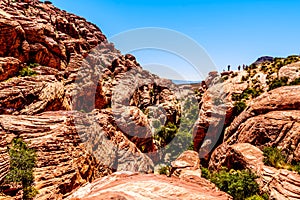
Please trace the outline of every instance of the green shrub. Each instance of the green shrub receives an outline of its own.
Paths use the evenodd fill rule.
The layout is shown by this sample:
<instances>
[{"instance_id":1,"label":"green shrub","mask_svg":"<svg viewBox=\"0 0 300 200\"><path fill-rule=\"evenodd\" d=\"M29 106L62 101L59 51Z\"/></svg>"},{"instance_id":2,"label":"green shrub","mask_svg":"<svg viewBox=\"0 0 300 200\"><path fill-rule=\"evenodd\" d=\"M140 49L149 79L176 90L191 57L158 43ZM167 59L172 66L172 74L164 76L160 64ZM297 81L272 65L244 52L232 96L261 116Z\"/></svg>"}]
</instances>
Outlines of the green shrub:
<instances>
[{"instance_id":1,"label":"green shrub","mask_svg":"<svg viewBox=\"0 0 300 200\"><path fill-rule=\"evenodd\" d=\"M35 166L36 158L36 154L34 150L29 148L25 142L20 138L14 138L12 142L12 144L10 148L8 147L9 151L10 161L10 170L6 177L6 181L10 183L20 183L22 184L23 192L23 199L32 199L38 193L36 189L32 186L34 179L33 173L33 169Z\"/></svg>"},{"instance_id":2,"label":"green shrub","mask_svg":"<svg viewBox=\"0 0 300 200\"><path fill-rule=\"evenodd\" d=\"M243 82L248 80L249 79L249 75L245 75L247 76L242 76L241 81Z\"/></svg>"},{"instance_id":3,"label":"green shrub","mask_svg":"<svg viewBox=\"0 0 300 200\"><path fill-rule=\"evenodd\" d=\"M168 143L172 141L172 140L175 136L178 130L177 126L174 124L170 122L168 124L162 127L161 128L154 136L154 140L155 139L160 142L163 146L167 145Z\"/></svg>"},{"instance_id":4,"label":"green shrub","mask_svg":"<svg viewBox=\"0 0 300 200\"><path fill-rule=\"evenodd\" d=\"M207 168L201 167L201 176L206 179L210 179L211 178L211 174L209 170Z\"/></svg>"},{"instance_id":5,"label":"green shrub","mask_svg":"<svg viewBox=\"0 0 300 200\"><path fill-rule=\"evenodd\" d=\"M227 75L223 76L222 77L222 81L224 81L228 80L229 76Z\"/></svg>"},{"instance_id":6,"label":"green shrub","mask_svg":"<svg viewBox=\"0 0 300 200\"><path fill-rule=\"evenodd\" d=\"M284 86L288 85L287 82L288 82L288 78L286 77L284 77L280 79L277 78L273 80L269 83L269 87L268 91Z\"/></svg>"},{"instance_id":7,"label":"green shrub","mask_svg":"<svg viewBox=\"0 0 300 200\"><path fill-rule=\"evenodd\" d=\"M246 103L243 101L237 101L239 102L235 102L234 105L234 109L237 115L238 115L244 111L247 107Z\"/></svg>"},{"instance_id":8,"label":"green shrub","mask_svg":"<svg viewBox=\"0 0 300 200\"><path fill-rule=\"evenodd\" d=\"M39 66L39 64L37 63L29 63L28 67L30 68L34 68Z\"/></svg>"},{"instance_id":9,"label":"green shrub","mask_svg":"<svg viewBox=\"0 0 300 200\"><path fill-rule=\"evenodd\" d=\"M229 194L236 200L243 200L248 197L250 197L254 195L259 193L259 186L254 179L258 178L257 176L248 170L235 170L231 169L230 171L225 170L227 169L223 169L218 172L212 173L211 172L211 176L210 180L221 190L228 193Z\"/></svg>"},{"instance_id":10,"label":"green shrub","mask_svg":"<svg viewBox=\"0 0 300 200\"><path fill-rule=\"evenodd\" d=\"M237 72L233 73L231 75L232 79L233 78L239 75L238 74Z\"/></svg>"},{"instance_id":11,"label":"green shrub","mask_svg":"<svg viewBox=\"0 0 300 200\"><path fill-rule=\"evenodd\" d=\"M291 170L297 172L299 175L300 173L300 162L296 163L293 163L292 166Z\"/></svg>"},{"instance_id":12,"label":"green shrub","mask_svg":"<svg viewBox=\"0 0 300 200\"><path fill-rule=\"evenodd\" d=\"M291 85L300 85L300 78L296 78L295 80L288 84Z\"/></svg>"},{"instance_id":13,"label":"green shrub","mask_svg":"<svg viewBox=\"0 0 300 200\"><path fill-rule=\"evenodd\" d=\"M277 148L269 147L265 147L263 150L264 159L263 160L264 164L269 166L274 167L278 169L286 169L297 172L299 175L300 173L300 162L288 163L287 160L287 156L283 154L281 150Z\"/></svg>"},{"instance_id":14,"label":"green shrub","mask_svg":"<svg viewBox=\"0 0 300 200\"><path fill-rule=\"evenodd\" d=\"M249 200L265 200L269 199L267 194L263 194L260 196L259 186L257 182L254 180L258 178L255 174L248 170L234 170L232 169L228 171L227 168L222 168L219 172L215 171L211 172L207 168L201 168L202 173L201 176L206 179L210 180L212 182L221 190L231 195L234 199L235 200L242 200L246 199Z\"/></svg>"},{"instance_id":15,"label":"green shrub","mask_svg":"<svg viewBox=\"0 0 300 200\"><path fill-rule=\"evenodd\" d=\"M257 195L256 195L246 198L246 200L268 200L269 198L270 197L266 194L261 195L263 196Z\"/></svg>"},{"instance_id":16,"label":"green shrub","mask_svg":"<svg viewBox=\"0 0 300 200\"><path fill-rule=\"evenodd\" d=\"M19 75L22 77L29 76L33 76L38 74L35 72L35 71L28 67L26 67L22 68L19 72Z\"/></svg>"},{"instance_id":17,"label":"green shrub","mask_svg":"<svg viewBox=\"0 0 300 200\"><path fill-rule=\"evenodd\" d=\"M262 67L261 65L261 70L266 73L268 69L267 66L263 65Z\"/></svg>"},{"instance_id":18,"label":"green shrub","mask_svg":"<svg viewBox=\"0 0 300 200\"><path fill-rule=\"evenodd\" d=\"M286 156L284 156L280 150L276 148L270 147L265 147L263 150L263 154L264 158L263 161L265 165L271 166L276 168L280 168L284 166L286 162Z\"/></svg>"},{"instance_id":19,"label":"green shrub","mask_svg":"<svg viewBox=\"0 0 300 200\"><path fill-rule=\"evenodd\" d=\"M165 175L169 176L170 174L171 167L167 165L165 166L163 166L159 168L158 173L161 175Z\"/></svg>"}]
</instances>

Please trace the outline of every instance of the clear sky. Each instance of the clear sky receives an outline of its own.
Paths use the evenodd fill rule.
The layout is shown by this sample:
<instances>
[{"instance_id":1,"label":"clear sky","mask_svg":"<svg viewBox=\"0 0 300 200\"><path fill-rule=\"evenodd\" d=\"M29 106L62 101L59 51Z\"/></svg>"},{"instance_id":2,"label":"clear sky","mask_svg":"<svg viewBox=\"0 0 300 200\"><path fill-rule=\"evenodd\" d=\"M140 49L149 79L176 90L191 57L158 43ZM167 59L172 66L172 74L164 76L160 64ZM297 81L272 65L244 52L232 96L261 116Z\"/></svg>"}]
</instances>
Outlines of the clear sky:
<instances>
[{"instance_id":1,"label":"clear sky","mask_svg":"<svg viewBox=\"0 0 300 200\"><path fill-rule=\"evenodd\" d=\"M225 69L229 64L235 69L237 65L244 64L250 64L259 57L266 55L282 57L294 54L300 55L300 0L238 0L166 0L137 1L129 0L51 0L55 6L84 17L98 26L108 38L120 33L131 29L147 27L158 27L171 29L182 33L192 38L205 49L219 70ZM166 60L172 60L172 56L168 55L162 55L160 56L155 53L137 52L133 53L142 64L146 65L151 62L156 63L167 62L162 64L173 66L177 73L186 73L189 79L198 79L193 76L192 70L186 70L182 63L169 61Z\"/></svg>"}]
</instances>

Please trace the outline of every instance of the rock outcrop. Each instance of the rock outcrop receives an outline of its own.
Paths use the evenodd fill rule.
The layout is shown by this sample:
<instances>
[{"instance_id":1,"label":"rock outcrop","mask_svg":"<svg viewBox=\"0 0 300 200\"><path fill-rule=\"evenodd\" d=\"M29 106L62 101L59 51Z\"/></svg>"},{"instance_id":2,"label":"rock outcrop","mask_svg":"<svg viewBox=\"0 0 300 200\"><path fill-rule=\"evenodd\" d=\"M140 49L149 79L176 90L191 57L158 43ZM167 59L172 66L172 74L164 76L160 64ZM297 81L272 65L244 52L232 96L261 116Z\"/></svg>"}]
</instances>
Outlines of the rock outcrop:
<instances>
[{"instance_id":1,"label":"rock outcrop","mask_svg":"<svg viewBox=\"0 0 300 200\"><path fill-rule=\"evenodd\" d=\"M200 161L198 153L194 151L187 151L183 153L176 159L176 160L171 163L172 168L171 172L173 176L179 177L180 179L196 181L200 179L201 179Z\"/></svg>"},{"instance_id":2,"label":"rock outcrop","mask_svg":"<svg viewBox=\"0 0 300 200\"><path fill-rule=\"evenodd\" d=\"M299 161L300 137L299 133L300 129L299 118L300 110L300 103L299 99L300 91L300 86L288 86L286 87L281 87L264 94L254 100L248 108L232 122L226 131L224 141L229 144L235 144L240 142L245 143L249 143L262 148L266 146L275 146L280 148L290 156L290 160Z\"/></svg>"},{"instance_id":3,"label":"rock outcrop","mask_svg":"<svg viewBox=\"0 0 300 200\"><path fill-rule=\"evenodd\" d=\"M200 188L198 184L186 182L175 177L171 178L164 176L151 174L147 175L138 174L126 172L120 172L104 178L99 179L92 183L86 185L73 193L68 199L75 200L109 199L139 200L148 199L183 199L187 200L192 199L217 199L223 200L228 199L232 199L230 196L223 192L218 191L212 184L203 179L203 184Z\"/></svg>"},{"instance_id":4,"label":"rock outcrop","mask_svg":"<svg viewBox=\"0 0 300 200\"><path fill-rule=\"evenodd\" d=\"M96 112L88 114L77 112L59 111L55 112L45 112L39 115L26 116L22 115L17 116L5 115L0 115L1 157L1 181L9 169L9 159L6 147L14 137L22 137L29 145L37 151L38 158L36 167L34 171L35 182L35 186L39 191L38 199L59 199L76 188L85 183L100 177L107 175L116 170L139 171L147 172L152 170L153 165L152 161L141 153L134 144L125 137L122 132L118 131L112 123L109 112ZM74 118L81 119L76 121L74 126ZM97 129L97 136L95 131Z\"/></svg>"},{"instance_id":5,"label":"rock outcrop","mask_svg":"<svg viewBox=\"0 0 300 200\"><path fill-rule=\"evenodd\" d=\"M217 169L225 166L229 168L242 169L248 168L249 169L259 176L258 183L260 184L261 190L269 194L270 199L286 200L291 199L295 200L300 198L300 175L295 172L290 171L283 169L276 169L272 167L265 166L263 162L263 155L261 150L254 146L248 143L239 143L232 145L222 145L215 151L213 156L214 160L211 160L210 167L214 169ZM214 155L222 155L218 161Z\"/></svg>"},{"instance_id":6,"label":"rock outcrop","mask_svg":"<svg viewBox=\"0 0 300 200\"><path fill-rule=\"evenodd\" d=\"M60 199L76 188L95 179L109 174L114 171L152 172L154 165L149 157L141 152L150 153L155 152L160 147L153 141L152 128L152 118L157 117L164 123L171 122L178 125L180 116L180 105L177 99L176 88L173 90L171 81L162 79L142 69L133 55L124 56L109 43L98 27L82 18L57 8L50 3L35 1L11 1L5 0L0 2L0 43L0 135L1 141L0 160L0 183L9 171L9 159L7 148L14 137L22 137L38 154L37 165L34 170L35 182L35 187L39 190L38 199ZM148 113L159 113L158 116L149 117Z\"/></svg>"}]
</instances>

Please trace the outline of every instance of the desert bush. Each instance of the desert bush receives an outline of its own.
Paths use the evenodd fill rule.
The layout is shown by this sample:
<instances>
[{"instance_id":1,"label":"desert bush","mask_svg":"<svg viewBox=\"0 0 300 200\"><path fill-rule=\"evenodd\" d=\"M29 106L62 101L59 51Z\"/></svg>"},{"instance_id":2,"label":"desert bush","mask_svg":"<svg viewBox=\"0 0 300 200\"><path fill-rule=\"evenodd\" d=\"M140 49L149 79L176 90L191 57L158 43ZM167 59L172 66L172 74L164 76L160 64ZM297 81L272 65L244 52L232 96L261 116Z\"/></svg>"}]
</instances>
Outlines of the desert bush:
<instances>
[{"instance_id":1,"label":"desert bush","mask_svg":"<svg viewBox=\"0 0 300 200\"><path fill-rule=\"evenodd\" d=\"M236 115L238 115L244 111L246 109L247 105L244 101L238 101L234 103L234 108Z\"/></svg>"},{"instance_id":2,"label":"desert bush","mask_svg":"<svg viewBox=\"0 0 300 200\"><path fill-rule=\"evenodd\" d=\"M286 163L286 156L284 156L280 150L276 148L270 147L265 147L263 150L263 154L264 158L263 161L265 165L271 166L277 168L282 168Z\"/></svg>"},{"instance_id":3,"label":"desert bush","mask_svg":"<svg viewBox=\"0 0 300 200\"><path fill-rule=\"evenodd\" d=\"M255 180L258 177L250 171L248 170L232 170L234 169L229 170L229 171L225 168L217 172L211 172L207 169L205 168L201 169L202 173L202 177L208 179L212 182L221 190L229 194L236 200L243 200L249 197L260 194L259 193L259 187Z\"/></svg>"},{"instance_id":4,"label":"desert bush","mask_svg":"<svg viewBox=\"0 0 300 200\"><path fill-rule=\"evenodd\" d=\"M289 85L300 85L300 78L296 78L295 80L289 83Z\"/></svg>"},{"instance_id":5,"label":"desert bush","mask_svg":"<svg viewBox=\"0 0 300 200\"><path fill-rule=\"evenodd\" d=\"M33 76L37 74L35 71L28 67L26 67L22 68L19 72L19 75L22 77L29 76Z\"/></svg>"},{"instance_id":6,"label":"desert bush","mask_svg":"<svg viewBox=\"0 0 300 200\"><path fill-rule=\"evenodd\" d=\"M286 77L282 77L281 79L277 78L269 82L269 87L268 91L284 86L288 85L287 82L288 82L288 78Z\"/></svg>"},{"instance_id":7,"label":"desert bush","mask_svg":"<svg viewBox=\"0 0 300 200\"><path fill-rule=\"evenodd\" d=\"M245 75L247 76L242 76L241 81L243 82L248 80L249 79L249 75Z\"/></svg>"},{"instance_id":8,"label":"desert bush","mask_svg":"<svg viewBox=\"0 0 300 200\"><path fill-rule=\"evenodd\" d=\"M164 146L168 144L175 136L178 130L177 126L174 124L170 122L166 125L161 127L159 131L154 135L154 138L158 141Z\"/></svg>"},{"instance_id":9,"label":"desert bush","mask_svg":"<svg viewBox=\"0 0 300 200\"><path fill-rule=\"evenodd\" d=\"M207 168L201 167L201 176L206 179L210 179L211 177L211 173Z\"/></svg>"},{"instance_id":10,"label":"desert bush","mask_svg":"<svg viewBox=\"0 0 300 200\"><path fill-rule=\"evenodd\" d=\"M158 170L158 173L161 175L165 175L169 176L170 175L171 167L172 166L166 165L165 166L161 166Z\"/></svg>"},{"instance_id":11,"label":"desert bush","mask_svg":"<svg viewBox=\"0 0 300 200\"><path fill-rule=\"evenodd\" d=\"M285 154L284 155L280 149L273 147L265 147L263 150L264 159L263 160L264 164L278 169L285 169L297 172L299 175L300 173L300 162L296 162L288 163L287 161L287 157Z\"/></svg>"},{"instance_id":12,"label":"desert bush","mask_svg":"<svg viewBox=\"0 0 300 200\"><path fill-rule=\"evenodd\" d=\"M40 65L37 63L29 63L27 67L32 68L38 67Z\"/></svg>"},{"instance_id":13,"label":"desert bush","mask_svg":"<svg viewBox=\"0 0 300 200\"><path fill-rule=\"evenodd\" d=\"M269 198L270 197L266 194L262 194L261 196L259 195L254 195L250 197L246 198L246 200L268 200Z\"/></svg>"}]
</instances>

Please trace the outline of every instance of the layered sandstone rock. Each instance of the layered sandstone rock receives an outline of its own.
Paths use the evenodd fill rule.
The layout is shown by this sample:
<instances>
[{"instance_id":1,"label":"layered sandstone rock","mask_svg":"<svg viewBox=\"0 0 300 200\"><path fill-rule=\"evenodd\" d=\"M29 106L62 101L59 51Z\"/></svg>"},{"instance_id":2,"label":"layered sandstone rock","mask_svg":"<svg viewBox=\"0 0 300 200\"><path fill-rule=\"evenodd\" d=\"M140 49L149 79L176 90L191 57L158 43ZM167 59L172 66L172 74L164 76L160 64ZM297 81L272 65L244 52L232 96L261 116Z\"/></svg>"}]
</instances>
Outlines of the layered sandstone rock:
<instances>
[{"instance_id":1,"label":"layered sandstone rock","mask_svg":"<svg viewBox=\"0 0 300 200\"><path fill-rule=\"evenodd\" d=\"M176 160L171 163L172 168L171 172L172 174L170 175L176 176L182 179L187 180L187 179L192 180L198 180L201 178L200 161L198 153L194 151L187 151L183 153L176 159Z\"/></svg>"},{"instance_id":2,"label":"layered sandstone rock","mask_svg":"<svg viewBox=\"0 0 300 200\"><path fill-rule=\"evenodd\" d=\"M287 77L290 81L292 81L300 77L300 62L295 62L297 63L293 63L286 66L282 66L284 67L280 68L279 73L279 78Z\"/></svg>"},{"instance_id":3,"label":"layered sandstone rock","mask_svg":"<svg viewBox=\"0 0 300 200\"><path fill-rule=\"evenodd\" d=\"M21 67L21 63L20 60L17 59L12 57L6 57L4 58L0 57L0 81L7 80L7 79L16 75L17 75Z\"/></svg>"},{"instance_id":4,"label":"layered sandstone rock","mask_svg":"<svg viewBox=\"0 0 300 200\"><path fill-rule=\"evenodd\" d=\"M77 16L58 9L52 5L36 1L1 1L0 6L0 41L2 45L0 49L0 112L1 158L0 183L9 170L9 159L7 148L14 137L21 137L38 151L38 162L34 171L35 179L35 187L39 190L38 199L59 199L76 188L86 183L115 171L151 172L154 166L152 161L146 154L142 154L141 150L151 153L158 149L153 140L151 120L147 115L150 111L156 114L155 108L163 109L160 115L163 122L169 122L178 123L180 115L180 106L177 100L176 90L171 90L172 83L143 70L132 55L123 56L106 39L98 27ZM27 74L23 77L19 76L22 69L28 70L29 67L35 73L34 77ZM125 94L117 95L121 91L130 91L127 96Z\"/></svg>"},{"instance_id":5,"label":"layered sandstone rock","mask_svg":"<svg viewBox=\"0 0 300 200\"><path fill-rule=\"evenodd\" d=\"M161 199L187 199L185 200L194 199L232 199L230 196L223 192L218 191L214 186L208 184L204 184L200 187L195 183L189 183L174 177L172 179L165 176L151 174L147 175L138 174L126 172L122 172L118 173L115 173L110 176L96 180L95 182L86 185L78 190L67 199L84 199L88 200L97 199L122 199L126 200ZM203 183L207 180L203 179Z\"/></svg>"},{"instance_id":6,"label":"layered sandstone rock","mask_svg":"<svg viewBox=\"0 0 300 200\"><path fill-rule=\"evenodd\" d=\"M299 161L299 150L300 148L299 143L300 139L299 132L300 128L299 119L299 114L300 103L299 99L300 91L300 86L288 86L284 87L278 88L262 95L254 100L246 110L234 120L226 131L224 141L229 144L235 144L241 142L247 142L262 148L265 146L276 146L280 148L289 155L290 160Z\"/></svg>"},{"instance_id":7,"label":"layered sandstone rock","mask_svg":"<svg viewBox=\"0 0 300 200\"><path fill-rule=\"evenodd\" d=\"M210 169L219 169L223 166L230 168L241 169L248 168L259 176L258 183L260 184L261 190L269 194L270 199L286 200L291 199L295 200L300 198L300 175L295 172L290 171L283 169L276 169L272 167L266 166L263 163L263 155L261 150L254 146L248 143L239 143L232 145L222 145L216 149L212 157L213 158L210 163Z\"/></svg>"},{"instance_id":8,"label":"layered sandstone rock","mask_svg":"<svg viewBox=\"0 0 300 200\"><path fill-rule=\"evenodd\" d=\"M21 137L33 148L37 151L38 158L37 165L34 171L35 182L35 186L39 191L38 199L59 199L76 188L85 183L109 174L115 170L121 170L151 172L153 165L152 161L140 152L133 143L126 138L121 131L116 130L110 117L109 112L102 112L96 111L90 114L86 114L77 112L68 112L58 111L56 112L46 112L39 115L27 116L21 115L17 116L5 115L0 115L1 156L1 181L9 169L9 160L7 150L7 146L14 137Z\"/></svg>"}]
</instances>

